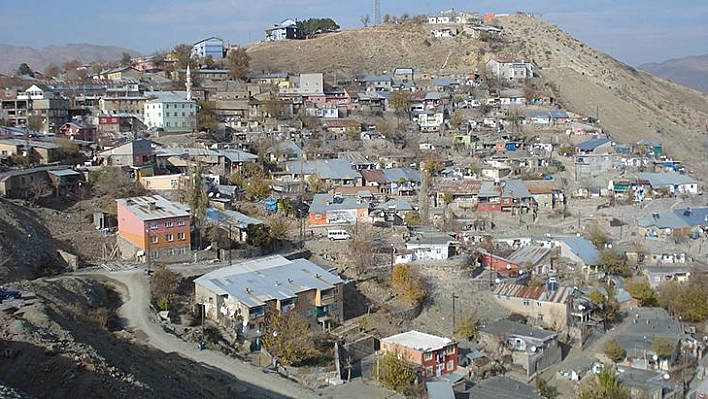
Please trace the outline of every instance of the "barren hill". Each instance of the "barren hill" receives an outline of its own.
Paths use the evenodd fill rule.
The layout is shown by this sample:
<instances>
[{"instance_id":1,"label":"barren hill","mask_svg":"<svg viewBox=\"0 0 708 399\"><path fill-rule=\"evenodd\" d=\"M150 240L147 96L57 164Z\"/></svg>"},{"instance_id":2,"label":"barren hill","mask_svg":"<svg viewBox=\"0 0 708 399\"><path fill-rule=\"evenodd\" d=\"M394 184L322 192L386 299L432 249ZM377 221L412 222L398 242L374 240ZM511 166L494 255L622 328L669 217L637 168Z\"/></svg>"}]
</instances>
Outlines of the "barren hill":
<instances>
[{"instance_id":1,"label":"barren hill","mask_svg":"<svg viewBox=\"0 0 708 399\"><path fill-rule=\"evenodd\" d=\"M708 94L708 54L700 56L692 56L669 60L659 63L649 63L638 66L638 69L646 71L656 76L676 82L703 92Z\"/></svg>"},{"instance_id":2,"label":"barren hill","mask_svg":"<svg viewBox=\"0 0 708 399\"><path fill-rule=\"evenodd\" d=\"M336 72L345 76L364 72L390 70L396 67L418 67L432 74L445 74L459 72L472 72L476 68L483 70L484 62L493 57L532 60L539 66L542 79L553 89L560 102L570 111L590 116L599 116L604 129L618 142L632 143L640 139L660 140L671 154L687 162L692 170L703 171L708 170L704 157L707 147L706 133L708 129L708 96L700 92L672 83L637 70L585 45L560 29L531 16L514 15L497 19L504 30L503 43L491 40L483 41L464 34L445 39L434 38L426 25L385 25L344 31L302 41L288 41L255 44L248 49L253 70L287 71L292 73L321 71L329 74Z\"/></svg>"},{"instance_id":3,"label":"barren hill","mask_svg":"<svg viewBox=\"0 0 708 399\"><path fill-rule=\"evenodd\" d=\"M138 51L115 46L110 46L83 44L69 44L61 46L48 46L40 49L29 47L0 44L0 73L11 73L16 70L21 63L27 63L33 70L42 72L49 64L61 65L68 61L77 59L84 63L89 63L95 61L102 61L119 60L125 51L133 56L139 55Z\"/></svg>"}]
</instances>

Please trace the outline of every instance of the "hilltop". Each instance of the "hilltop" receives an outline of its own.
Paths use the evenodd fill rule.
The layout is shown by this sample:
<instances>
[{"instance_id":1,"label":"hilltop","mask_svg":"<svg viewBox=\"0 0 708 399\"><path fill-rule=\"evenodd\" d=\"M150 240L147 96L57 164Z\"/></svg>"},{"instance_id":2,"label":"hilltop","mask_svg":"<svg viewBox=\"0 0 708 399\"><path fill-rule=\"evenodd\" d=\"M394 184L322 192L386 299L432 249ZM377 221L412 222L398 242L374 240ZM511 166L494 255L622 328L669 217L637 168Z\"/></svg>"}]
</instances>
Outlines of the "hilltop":
<instances>
[{"instance_id":1,"label":"hilltop","mask_svg":"<svg viewBox=\"0 0 708 399\"><path fill-rule=\"evenodd\" d=\"M708 54L700 56L692 56L669 60L659 63L649 63L638 66L637 68L655 75L703 92L708 94Z\"/></svg>"},{"instance_id":2,"label":"hilltop","mask_svg":"<svg viewBox=\"0 0 708 399\"><path fill-rule=\"evenodd\" d=\"M532 60L539 68L542 83L552 89L559 102L568 110L580 114L600 118L602 126L618 142L632 143L640 139L660 140L670 154L691 164L692 169L705 170L704 153L707 147L705 135L708 130L708 95L656 77L631 67L585 45L564 31L537 18L525 15L514 15L496 19L504 31L503 39L483 41L465 34L443 39L433 37L429 25L395 24L348 30L301 41L286 41L256 44L248 48L253 71L324 72L330 80L334 72L345 78L362 72L379 72L397 67L416 67L435 75L473 72L477 67L481 72L487 59L496 58Z\"/></svg>"}]
</instances>

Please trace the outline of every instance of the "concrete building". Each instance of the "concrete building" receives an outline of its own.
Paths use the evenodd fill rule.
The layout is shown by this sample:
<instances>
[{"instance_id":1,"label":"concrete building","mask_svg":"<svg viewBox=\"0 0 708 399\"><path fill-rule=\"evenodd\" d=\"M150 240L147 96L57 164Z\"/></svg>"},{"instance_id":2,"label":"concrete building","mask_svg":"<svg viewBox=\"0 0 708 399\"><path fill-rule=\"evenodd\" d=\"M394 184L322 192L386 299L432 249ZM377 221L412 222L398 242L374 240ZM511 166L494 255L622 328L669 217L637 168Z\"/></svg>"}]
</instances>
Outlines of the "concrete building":
<instances>
[{"instance_id":1,"label":"concrete building","mask_svg":"<svg viewBox=\"0 0 708 399\"><path fill-rule=\"evenodd\" d=\"M392 353L407 361L416 367L421 369L424 378L433 378L452 373L457 370L457 357L458 351L456 342L450 339L420 332L412 330L402 333L381 339L381 352L384 354Z\"/></svg>"},{"instance_id":2,"label":"concrete building","mask_svg":"<svg viewBox=\"0 0 708 399\"><path fill-rule=\"evenodd\" d=\"M511 353L513 364L519 366L524 370L526 377L530 378L552 365L561 361L561 348L558 343L558 334L554 332L532 327L528 325L505 319L491 323L480 329L480 339L491 352L496 351L498 347L503 354Z\"/></svg>"},{"instance_id":3,"label":"concrete building","mask_svg":"<svg viewBox=\"0 0 708 399\"><path fill-rule=\"evenodd\" d=\"M148 128L162 128L166 131L192 131L196 126L196 102L174 95L170 96L159 97L145 102L144 109L144 120Z\"/></svg>"},{"instance_id":4,"label":"concrete building","mask_svg":"<svg viewBox=\"0 0 708 399\"><path fill-rule=\"evenodd\" d=\"M560 329L570 324L574 287L551 287L545 286L533 287L517 284L501 282L495 289L494 293L497 303L512 312L524 315L536 325L545 326L556 329Z\"/></svg>"},{"instance_id":5,"label":"concrete building","mask_svg":"<svg viewBox=\"0 0 708 399\"><path fill-rule=\"evenodd\" d=\"M162 262L185 261L190 258L190 211L188 207L182 204L170 201L158 195L134 197L117 200L118 242L123 258L130 259L135 257L146 262Z\"/></svg>"},{"instance_id":6,"label":"concrete building","mask_svg":"<svg viewBox=\"0 0 708 399\"><path fill-rule=\"evenodd\" d=\"M306 259L289 260L279 255L253 259L225 267L204 275L195 280L195 300L203 309L205 316L237 331L238 334L248 339L257 339L262 333L266 317L273 312L287 313L296 311L312 325L320 325L324 328L329 328L333 322L343 322L343 282L340 278Z\"/></svg>"},{"instance_id":7,"label":"concrete building","mask_svg":"<svg viewBox=\"0 0 708 399\"><path fill-rule=\"evenodd\" d=\"M222 59L226 56L226 52L224 42L222 39L215 37L211 37L200 41L194 44L192 48L191 56L202 59L211 56L214 60L218 60Z\"/></svg>"}]
</instances>

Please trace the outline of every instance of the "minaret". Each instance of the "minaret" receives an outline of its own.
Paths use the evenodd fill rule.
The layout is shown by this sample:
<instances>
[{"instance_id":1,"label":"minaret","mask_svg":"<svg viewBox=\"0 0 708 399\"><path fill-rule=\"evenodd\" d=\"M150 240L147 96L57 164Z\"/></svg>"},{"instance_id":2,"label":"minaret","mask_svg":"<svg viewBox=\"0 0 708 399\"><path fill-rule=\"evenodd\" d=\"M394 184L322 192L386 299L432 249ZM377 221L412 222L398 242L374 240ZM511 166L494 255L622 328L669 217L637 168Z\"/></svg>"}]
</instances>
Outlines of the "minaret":
<instances>
[{"instance_id":1,"label":"minaret","mask_svg":"<svg viewBox=\"0 0 708 399\"><path fill-rule=\"evenodd\" d=\"M189 62L188 63L186 73L186 80L185 84L186 88L186 99L191 101L192 97L192 87L191 72Z\"/></svg>"}]
</instances>

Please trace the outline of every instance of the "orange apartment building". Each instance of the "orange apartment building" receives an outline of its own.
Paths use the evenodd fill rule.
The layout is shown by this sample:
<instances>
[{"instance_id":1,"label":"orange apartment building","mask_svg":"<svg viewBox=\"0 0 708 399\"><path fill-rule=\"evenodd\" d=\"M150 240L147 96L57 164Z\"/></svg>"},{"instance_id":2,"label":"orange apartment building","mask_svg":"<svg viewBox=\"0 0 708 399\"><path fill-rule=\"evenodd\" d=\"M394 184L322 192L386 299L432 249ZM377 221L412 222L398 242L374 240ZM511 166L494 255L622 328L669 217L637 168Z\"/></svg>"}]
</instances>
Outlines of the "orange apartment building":
<instances>
[{"instance_id":1,"label":"orange apartment building","mask_svg":"<svg viewBox=\"0 0 708 399\"><path fill-rule=\"evenodd\" d=\"M128 259L137 258L145 262L169 262L184 261L190 259L190 209L185 205L170 201L158 195L117 199L118 242L123 258Z\"/></svg>"}]
</instances>

